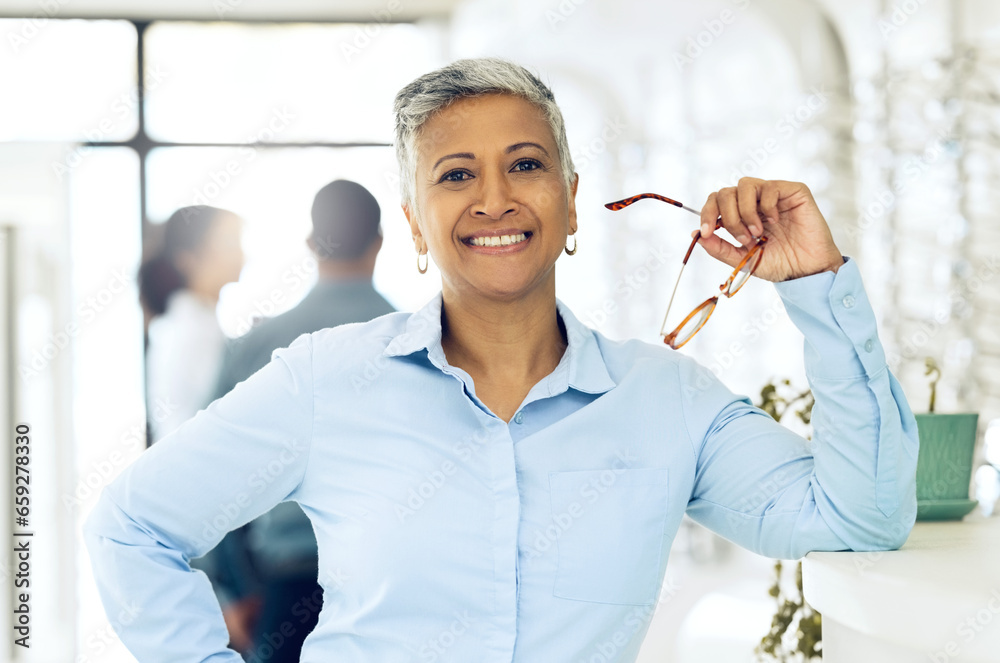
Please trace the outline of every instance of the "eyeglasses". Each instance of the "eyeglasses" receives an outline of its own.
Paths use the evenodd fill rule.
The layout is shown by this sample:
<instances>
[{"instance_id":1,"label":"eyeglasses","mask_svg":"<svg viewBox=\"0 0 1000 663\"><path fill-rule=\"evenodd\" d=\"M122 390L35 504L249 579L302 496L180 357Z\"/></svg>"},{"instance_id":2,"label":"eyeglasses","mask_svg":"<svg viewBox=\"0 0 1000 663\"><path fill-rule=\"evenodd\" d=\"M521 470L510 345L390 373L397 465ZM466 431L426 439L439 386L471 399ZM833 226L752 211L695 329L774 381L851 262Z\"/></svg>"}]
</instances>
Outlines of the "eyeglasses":
<instances>
[{"instance_id":1,"label":"eyeglasses","mask_svg":"<svg viewBox=\"0 0 1000 663\"><path fill-rule=\"evenodd\" d=\"M669 301L660 332L665 344L674 349L682 347L705 325L719 301L719 295L708 298L692 310L677 327L668 333L667 322L670 310L684 269L700 237L695 236L683 259L682 266ZM720 287L721 294L730 298L739 291L760 264L767 238L761 235L747 251L730 276ZM618 211L640 200L648 198L659 200L688 211L700 217L701 213L679 202L658 194L644 193L604 205L610 210ZM716 222L715 231L722 227L721 215Z\"/></svg>"}]
</instances>

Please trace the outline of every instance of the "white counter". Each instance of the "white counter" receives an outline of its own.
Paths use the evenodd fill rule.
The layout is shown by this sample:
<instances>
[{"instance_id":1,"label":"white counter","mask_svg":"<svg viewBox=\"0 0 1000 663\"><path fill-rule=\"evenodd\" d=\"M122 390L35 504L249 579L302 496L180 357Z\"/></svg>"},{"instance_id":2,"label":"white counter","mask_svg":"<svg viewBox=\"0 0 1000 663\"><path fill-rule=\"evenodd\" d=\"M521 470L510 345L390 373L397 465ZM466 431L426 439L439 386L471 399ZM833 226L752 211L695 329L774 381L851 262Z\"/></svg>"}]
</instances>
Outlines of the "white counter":
<instances>
[{"instance_id":1,"label":"white counter","mask_svg":"<svg viewBox=\"0 0 1000 663\"><path fill-rule=\"evenodd\" d=\"M805 598L823 617L824 663L1000 663L1000 517L984 518L976 511L963 521L917 523L900 551L861 553L809 553L803 563L803 583Z\"/></svg>"}]
</instances>

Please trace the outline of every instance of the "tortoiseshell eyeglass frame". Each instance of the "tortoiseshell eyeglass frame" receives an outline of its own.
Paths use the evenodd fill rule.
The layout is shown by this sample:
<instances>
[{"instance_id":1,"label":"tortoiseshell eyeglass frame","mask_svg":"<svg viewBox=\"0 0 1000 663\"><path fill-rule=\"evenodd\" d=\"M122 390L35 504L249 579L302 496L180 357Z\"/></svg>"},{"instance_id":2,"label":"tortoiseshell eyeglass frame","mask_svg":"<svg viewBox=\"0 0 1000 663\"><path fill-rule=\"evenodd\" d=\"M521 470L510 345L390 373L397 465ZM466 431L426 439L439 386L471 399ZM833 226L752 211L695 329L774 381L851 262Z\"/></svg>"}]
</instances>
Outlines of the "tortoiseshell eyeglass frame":
<instances>
[{"instance_id":1,"label":"tortoiseshell eyeglass frame","mask_svg":"<svg viewBox=\"0 0 1000 663\"><path fill-rule=\"evenodd\" d=\"M692 241L684 257L680 271L671 296L660 332L665 344L677 350L690 340L707 322L719 300L719 295L708 298L692 310L672 332L665 332L667 319L684 269L700 237L696 236ZM747 251L728 278L720 287L721 294L730 298L739 291L756 269L762 257L767 238L762 235ZM701 212L670 198L654 193L643 193L604 205L612 211L618 211L642 199L655 199L683 209L701 217ZM700 315L704 317L696 328L678 341L678 335L692 319ZM737 284L735 289L730 290L742 270L749 269L747 277ZM716 221L715 231L723 227L720 215ZM708 308L707 314L703 311Z\"/></svg>"}]
</instances>

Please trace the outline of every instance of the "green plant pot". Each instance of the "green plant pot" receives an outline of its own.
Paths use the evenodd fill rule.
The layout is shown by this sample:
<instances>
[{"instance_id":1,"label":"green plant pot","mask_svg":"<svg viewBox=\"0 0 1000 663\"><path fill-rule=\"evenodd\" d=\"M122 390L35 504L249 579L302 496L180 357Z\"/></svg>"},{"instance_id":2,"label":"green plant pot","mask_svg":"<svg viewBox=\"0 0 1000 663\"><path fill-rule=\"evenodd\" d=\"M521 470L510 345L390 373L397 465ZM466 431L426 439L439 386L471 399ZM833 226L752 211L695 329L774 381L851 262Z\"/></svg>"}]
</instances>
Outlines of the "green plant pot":
<instances>
[{"instance_id":1,"label":"green plant pot","mask_svg":"<svg viewBox=\"0 0 1000 663\"><path fill-rule=\"evenodd\" d=\"M976 502L969 499L969 493L978 419L978 413L960 414L916 414L920 444L916 476L916 488L918 503L918 520L947 520L960 519L974 508Z\"/></svg>"}]
</instances>

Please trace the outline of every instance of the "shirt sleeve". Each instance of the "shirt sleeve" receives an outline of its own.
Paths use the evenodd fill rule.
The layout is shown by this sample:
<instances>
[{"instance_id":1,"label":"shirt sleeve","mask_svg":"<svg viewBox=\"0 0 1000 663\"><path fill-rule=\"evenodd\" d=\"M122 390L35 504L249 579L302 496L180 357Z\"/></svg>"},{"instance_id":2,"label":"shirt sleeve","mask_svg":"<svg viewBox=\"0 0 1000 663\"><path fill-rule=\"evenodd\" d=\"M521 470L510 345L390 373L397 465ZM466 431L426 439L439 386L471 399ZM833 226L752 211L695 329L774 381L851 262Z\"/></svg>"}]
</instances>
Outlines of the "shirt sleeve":
<instances>
[{"instance_id":1,"label":"shirt sleeve","mask_svg":"<svg viewBox=\"0 0 1000 663\"><path fill-rule=\"evenodd\" d=\"M84 526L84 534L99 592L108 616L127 614L129 619L117 620L119 637L139 661L243 661L227 644L229 639L219 605L204 572L192 570L189 561L213 548L228 531L241 526L280 502L295 498L305 472L312 435L313 407L312 338L305 334L288 347L276 350L267 365L147 450L104 490Z\"/></svg>"},{"instance_id":2,"label":"shirt sleeve","mask_svg":"<svg viewBox=\"0 0 1000 663\"><path fill-rule=\"evenodd\" d=\"M685 418L697 458L695 483L687 511L693 519L747 548L767 556L794 560L813 550L881 550L898 548L906 539L916 517L915 477L918 443L916 423L897 380L888 369L872 311L856 264L848 258L836 273L826 272L775 285L791 319L804 335L806 375L816 401L812 413L813 439L806 440L779 424L744 397L734 396L706 369L686 357L678 368Z\"/></svg>"}]
</instances>

